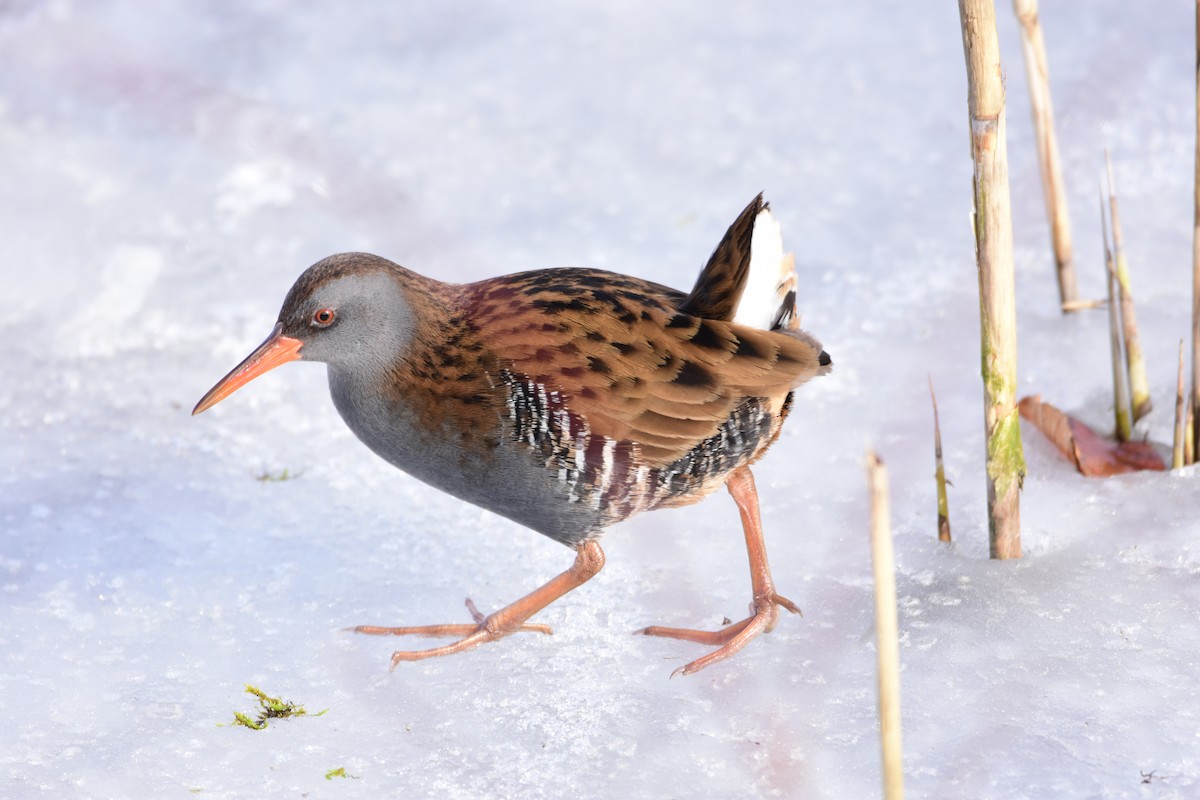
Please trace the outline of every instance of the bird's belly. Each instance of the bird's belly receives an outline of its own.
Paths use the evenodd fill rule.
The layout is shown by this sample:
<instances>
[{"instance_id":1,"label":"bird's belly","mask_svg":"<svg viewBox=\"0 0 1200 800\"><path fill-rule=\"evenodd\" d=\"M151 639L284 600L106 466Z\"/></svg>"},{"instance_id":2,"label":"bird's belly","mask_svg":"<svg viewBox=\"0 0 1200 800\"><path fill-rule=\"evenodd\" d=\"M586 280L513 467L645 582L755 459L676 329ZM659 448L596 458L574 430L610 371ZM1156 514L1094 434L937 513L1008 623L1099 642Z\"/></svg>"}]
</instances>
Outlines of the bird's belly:
<instances>
[{"instance_id":1,"label":"bird's belly","mask_svg":"<svg viewBox=\"0 0 1200 800\"><path fill-rule=\"evenodd\" d=\"M353 433L376 454L408 474L451 495L508 518L572 547L599 533L607 520L598 510L576 502L548 470L529 457L528 452L504 437L465 436L446 422L429 428L414 410L399 402L380 401L378 392L367 392L339 379L330 370L330 385L335 407Z\"/></svg>"}]
</instances>

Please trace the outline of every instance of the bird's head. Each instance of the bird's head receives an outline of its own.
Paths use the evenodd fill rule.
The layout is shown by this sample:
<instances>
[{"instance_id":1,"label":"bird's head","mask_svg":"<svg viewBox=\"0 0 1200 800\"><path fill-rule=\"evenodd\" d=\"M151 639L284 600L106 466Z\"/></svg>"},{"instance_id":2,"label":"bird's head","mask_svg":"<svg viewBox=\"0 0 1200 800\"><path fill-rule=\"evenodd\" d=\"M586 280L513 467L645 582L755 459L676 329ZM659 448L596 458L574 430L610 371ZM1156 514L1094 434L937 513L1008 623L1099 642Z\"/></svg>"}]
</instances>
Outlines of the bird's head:
<instances>
[{"instance_id":1,"label":"bird's head","mask_svg":"<svg viewBox=\"0 0 1200 800\"><path fill-rule=\"evenodd\" d=\"M286 297L275 326L266 340L204 395L191 414L203 412L255 378L283 364L296 360L324 362L335 368L365 373L387 369L404 352L414 329L414 314L405 285L418 277L381 257L360 253L348 253L329 257L308 268L297 280Z\"/></svg>"}]
</instances>

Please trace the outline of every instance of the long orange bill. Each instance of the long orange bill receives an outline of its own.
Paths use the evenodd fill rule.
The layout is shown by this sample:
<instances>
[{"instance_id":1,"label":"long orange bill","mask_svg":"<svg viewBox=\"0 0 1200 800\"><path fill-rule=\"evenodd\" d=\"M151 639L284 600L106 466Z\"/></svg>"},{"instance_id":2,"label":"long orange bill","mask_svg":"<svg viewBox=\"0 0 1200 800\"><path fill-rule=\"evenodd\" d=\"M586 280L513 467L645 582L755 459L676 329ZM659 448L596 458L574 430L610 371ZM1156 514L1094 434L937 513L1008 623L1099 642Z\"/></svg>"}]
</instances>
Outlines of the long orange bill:
<instances>
[{"instance_id":1,"label":"long orange bill","mask_svg":"<svg viewBox=\"0 0 1200 800\"><path fill-rule=\"evenodd\" d=\"M206 410L219 402L253 379L285 363L299 359L302 342L282 335L282 323L277 323L270 336L242 362L223 378L202 397L192 412L193 416Z\"/></svg>"}]
</instances>

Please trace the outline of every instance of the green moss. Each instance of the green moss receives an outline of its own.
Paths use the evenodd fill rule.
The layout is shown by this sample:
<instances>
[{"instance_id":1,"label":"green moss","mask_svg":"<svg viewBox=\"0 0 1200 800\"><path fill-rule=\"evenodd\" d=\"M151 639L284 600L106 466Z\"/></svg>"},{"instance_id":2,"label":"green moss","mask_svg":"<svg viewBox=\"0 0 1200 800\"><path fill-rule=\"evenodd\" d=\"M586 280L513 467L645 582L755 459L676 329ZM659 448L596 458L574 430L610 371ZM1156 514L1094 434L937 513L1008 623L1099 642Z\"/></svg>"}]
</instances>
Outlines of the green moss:
<instances>
[{"instance_id":1,"label":"green moss","mask_svg":"<svg viewBox=\"0 0 1200 800\"><path fill-rule=\"evenodd\" d=\"M239 725L258 731L266 728L270 719L283 719L301 716L311 716L316 717L327 713L327 708L315 714L310 714L304 707L277 697L272 697L256 687L246 684L245 689L246 693L253 695L258 701L259 707L256 717L234 711L234 721L229 725Z\"/></svg>"},{"instance_id":2,"label":"green moss","mask_svg":"<svg viewBox=\"0 0 1200 800\"><path fill-rule=\"evenodd\" d=\"M281 482L297 478L303 474L302 470L292 473L287 467L275 473L265 469L255 476L255 480L262 482Z\"/></svg>"},{"instance_id":3,"label":"green moss","mask_svg":"<svg viewBox=\"0 0 1200 800\"><path fill-rule=\"evenodd\" d=\"M344 767L341 767L336 769L332 769L326 772L324 776L326 780L331 780L335 777L357 779L359 776L352 775L347 773Z\"/></svg>"},{"instance_id":4,"label":"green moss","mask_svg":"<svg viewBox=\"0 0 1200 800\"><path fill-rule=\"evenodd\" d=\"M998 421L988 441L987 471L995 487L995 495L997 499L1005 497L1016 480L1017 490L1021 487L1026 470L1021 439L1018 410L1014 406L1009 413Z\"/></svg>"},{"instance_id":5,"label":"green moss","mask_svg":"<svg viewBox=\"0 0 1200 800\"><path fill-rule=\"evenodd\" d=\"M981 374L984 384L987 402L1012 402L1015 398L1015 388L1005 374L1004 370L997 368L995 362L995 347L988 334L987 326L981 325Z\"/></svg>"},{"instance_id":6,"label":"green moss","mask_svg":"<svg viewBox=\"0 0 1200 800\"><path fill-rule=\"evenodd\" d=\"M986 238L986 222L987 194L976 177L974 194L975 204L973 215L975 231L976 261L978 261L978 255Z\"/></svg>"},{"instance_id":7,"label":"green moss","mask_svg":"<svg viewBox=\"0 0 1200 800\"><path fill-rule=\"evenodd\" d=\"M240 725L255 730L262 730L266 728L266 724L265 719L257 720L253 719L247 715L240 712L234 711L235 722L231 724Z\"/></svg>"}]
</instances>

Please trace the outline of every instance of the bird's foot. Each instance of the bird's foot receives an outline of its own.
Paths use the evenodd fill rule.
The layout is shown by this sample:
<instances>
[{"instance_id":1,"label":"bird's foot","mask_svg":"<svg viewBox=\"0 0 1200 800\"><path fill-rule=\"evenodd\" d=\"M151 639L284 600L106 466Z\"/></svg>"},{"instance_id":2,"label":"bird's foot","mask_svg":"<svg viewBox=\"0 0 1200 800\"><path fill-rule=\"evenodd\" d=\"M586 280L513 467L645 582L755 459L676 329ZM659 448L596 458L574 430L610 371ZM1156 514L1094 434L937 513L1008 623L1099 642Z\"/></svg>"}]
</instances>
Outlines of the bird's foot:
<instances>
[{"instance_id":1,"label":"bird's foot","mask_svg":"<svg viewBox=\"0 0 1200 800\"><path fill-rule=\"evenodd\" d=\"M773 593L755 598L750 607L751 616L716 631L653 626L638 630L636 634L684 640L717 647L714 651L675 670L671 677L680 674L691 674L733 655L759 634L769 632L776 626L779 606L795 614L802 613L797 605L781 595Z\"/></svg>"},{"instance_id":2,"label":"bird's foot","mask_svg":"<svg viewBox=\"0 0 1200 800\"><path fill-rule=\"evenodd\" d=\"M455 636L461 637L458 641L439 647L413 651L397 651L392 654L391 670L404 661L413 661L460 652L488 641L519 632L537 632L552 636L552 629L547 624L523 622L514 626L505 626L482 614L468 597L465 603L475 623L396 627L361 625L347 629L353 632L371 635L411 635L435 637Z\"/></svg>"},{"instance_id":3,"label":"bird's foot","mask_svg":"<svg viewBox=\"0 0 1200 800\"><path fill-rule=\"evenodd\" d=\"M553 633L548 625L526 622L529 618L568 592L584 583L600 571L606 559L597 540L589 539L576 546L576 559L571 567L523 597L485 617L468 598L467 604L475 623L392 628L373 626L360 626L350 629L356 632L377 635L461 636L462 638L441 647L416 651L398 651L392 654L391 665L392 670L402 661L413 661L457 653L516 632Z\"/></svg>"}]
</instances>

